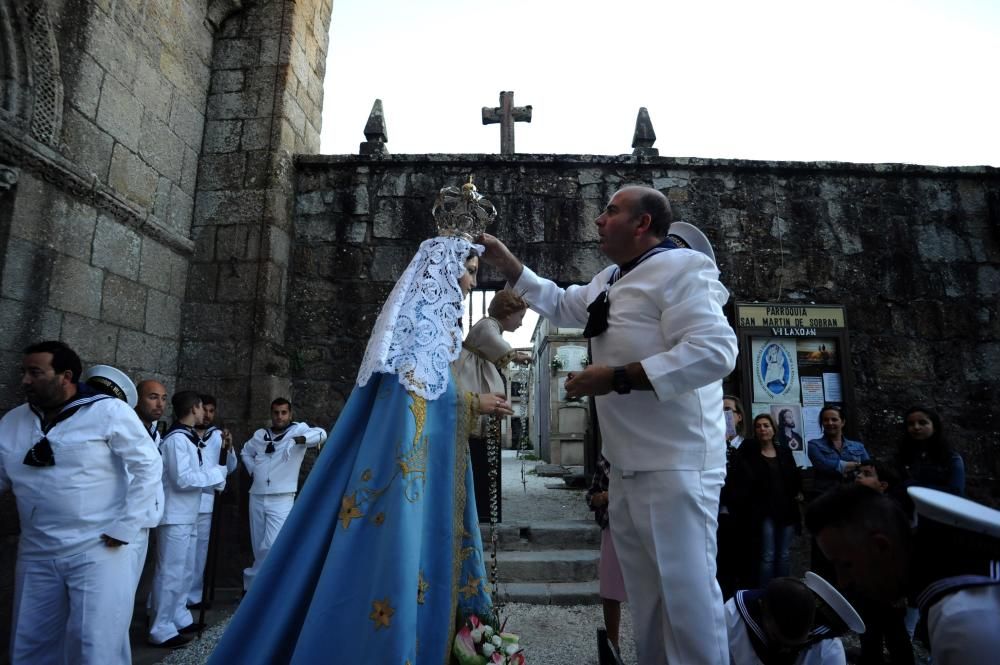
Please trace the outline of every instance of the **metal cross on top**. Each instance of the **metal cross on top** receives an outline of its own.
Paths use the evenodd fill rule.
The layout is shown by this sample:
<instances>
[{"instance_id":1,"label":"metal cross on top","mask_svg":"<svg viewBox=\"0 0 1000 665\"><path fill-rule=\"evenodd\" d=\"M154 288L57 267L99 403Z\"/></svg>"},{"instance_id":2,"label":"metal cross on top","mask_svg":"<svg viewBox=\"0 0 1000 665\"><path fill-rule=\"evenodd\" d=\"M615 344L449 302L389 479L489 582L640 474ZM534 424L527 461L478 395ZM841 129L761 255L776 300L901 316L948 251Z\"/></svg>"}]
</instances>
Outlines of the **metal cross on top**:
<instances>
[{"instance_id":1,"label":"metal cross on top","mask_svg":"<svg viewBox=\"0 0 1000 665\"><path fill-rule=\"evenodd\" d=\"M501 148L500 153L507 155L514 154L514 123L518 121L531 122L532 106L513 107L513 91L501 91L499 97L501 106L493 108L482 107L482 121L483 125L501 123Z\"/></svg>"}]
</instances>

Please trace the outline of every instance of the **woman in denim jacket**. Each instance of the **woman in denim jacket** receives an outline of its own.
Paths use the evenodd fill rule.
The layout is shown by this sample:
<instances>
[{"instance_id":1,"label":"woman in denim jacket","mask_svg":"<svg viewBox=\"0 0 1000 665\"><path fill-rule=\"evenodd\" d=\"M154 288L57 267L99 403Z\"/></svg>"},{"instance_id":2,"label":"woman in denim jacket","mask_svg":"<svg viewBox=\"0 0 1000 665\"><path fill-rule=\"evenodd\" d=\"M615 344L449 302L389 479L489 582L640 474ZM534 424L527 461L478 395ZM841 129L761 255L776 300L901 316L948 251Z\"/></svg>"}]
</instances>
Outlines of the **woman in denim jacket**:
<instances>
[{"instance_id":1,"label":"woman in denim jacket","mask_svg":"<svg viewBox=\"0 0 1000 665\"><path fill-rule=\"evenodd\" d=\"M841 408L834 405L827 405L820 411L819 422L824 432L823 437L808 441L808 456L814 468L814 493L819 494L837 485L854 474L862 461L870 458L865 446L859 441L847 439L842 433L845 422Z\"/></svg>"}]
</instances>

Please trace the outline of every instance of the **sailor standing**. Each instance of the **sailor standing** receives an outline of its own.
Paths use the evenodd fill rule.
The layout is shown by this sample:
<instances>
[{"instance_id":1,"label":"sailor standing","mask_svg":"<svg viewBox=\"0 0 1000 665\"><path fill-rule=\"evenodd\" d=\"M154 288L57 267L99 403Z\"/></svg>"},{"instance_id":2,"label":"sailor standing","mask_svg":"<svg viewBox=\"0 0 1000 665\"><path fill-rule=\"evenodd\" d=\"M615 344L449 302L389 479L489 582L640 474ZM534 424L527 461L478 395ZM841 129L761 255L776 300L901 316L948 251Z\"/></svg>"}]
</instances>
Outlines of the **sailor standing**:
<instances>
[{"instance_id":1,"label":"sailor standing","mask_svg":"<svg viewBox=\"0 0 1000 665\"><path fill-rule=\"evenodd\" d=\"M291 402L284 398L276 398L271 405L272 427L257 430L251 439L244 444L241 454L244 465L253 478L249 500L251 540L254 557L253 566L244 570L244 591L248 591L293 506L298 484L299 471L307 448L315 448L326 440L327 434L322 428L310 427L305 423L292 422Z\"/></svg>"},{"instance_id":2,"label":"sailor standing","mask_svg":"<svg viewBox=\"0 0 1000 665\"><path fill-rule=\"evenodd\" d=\"M163 384L155 380L142 380L137 387L138 396L135 411L148 435L149 440L159 449L161 438L157 425L164 412L168 392ZM158 484L156 501L143 519L139 539L129 546L133 555L133 565L134 585L138 588L147 556L150 530L157 527L162 517L165 503L162 481Z\"/></svg>"},{"instance_id":3,"label":"sailor standing","mask_svg":"<svg viewBox=\"0 0 1000 665\"><path fill-rule=\"evenodd\" d=\"M125 546L137 539L144 516L155 502L162 462L131 407L78 382L82 370L78 355L62 342L40 342L25 349L22 370L22 386L29 402L9 411L0 422L0 493L12 488L20 517L21 534L17 553L10 655L13 664L41 665L69 663L104 665L130 662L127 648L135 588L132 576L120 573L130 569L131 554Z\"/></svg>"},{"instance_id":4,"label":"sailor standing","mask_svg":"<svg viewBox=\"0 0 1000 665\"><path fill-rule=\"evenodd\" d=\"M203 489L197 518L196 537L192 542L188 557L190 572L191 586L187 599L188 609L200 609L203 599L203 582L216 493L215 489ZM214 396L203 393L201 397L204 410L204 418L201 426L195 428L203 444L202 452L204 459L216 461L226 467L228 476L234 472L237 466L237 458L232 449L232 434L227 430L221 429L215 425L217 406Z\"/></svg>"},{"instance_id":5,"label":"sailor standing","mask_svg":"<svg viewBox=\"0 0 1000 665\"><path fill-rule=\"evenodd\" d=\"M199 630L186 606L187 594L190 587L188 556L191 540L196 537L196 525L202 490L206 488L224 488L227 468L217 464L218 458L212 459L203 454L201 440L193 428L202 421L203 411L200 395L192 391L180 391L172 399L175 422L163 438L160 447L163 459L163 483L165 498L165 511L157 532L157 555L152 594L153 621L148 635L150 644L157 647L172 648L187 644L190 634Z\"/></svg>"}]
</instances>

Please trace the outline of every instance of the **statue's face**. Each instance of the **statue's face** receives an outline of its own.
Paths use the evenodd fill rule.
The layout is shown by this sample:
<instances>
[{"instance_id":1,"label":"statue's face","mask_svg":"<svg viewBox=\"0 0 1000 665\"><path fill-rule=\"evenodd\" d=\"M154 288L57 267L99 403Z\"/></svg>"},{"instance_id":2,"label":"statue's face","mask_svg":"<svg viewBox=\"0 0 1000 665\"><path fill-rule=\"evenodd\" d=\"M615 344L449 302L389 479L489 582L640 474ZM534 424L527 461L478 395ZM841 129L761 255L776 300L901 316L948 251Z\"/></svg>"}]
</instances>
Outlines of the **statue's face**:
<instances>
[{"instance_id":1,"label":"statue's face","mask_svg":"<svg viewBox=\"0 0 1000 665\"><path fill-rule=\"evenodd\" d=\"M462 291L463 297L467 297L472 290L477 284L477 276L479 264L479 260L478 256L470 256L465 263L466 272L459 280L459 284Z\"/></svg>"}]
</instances>

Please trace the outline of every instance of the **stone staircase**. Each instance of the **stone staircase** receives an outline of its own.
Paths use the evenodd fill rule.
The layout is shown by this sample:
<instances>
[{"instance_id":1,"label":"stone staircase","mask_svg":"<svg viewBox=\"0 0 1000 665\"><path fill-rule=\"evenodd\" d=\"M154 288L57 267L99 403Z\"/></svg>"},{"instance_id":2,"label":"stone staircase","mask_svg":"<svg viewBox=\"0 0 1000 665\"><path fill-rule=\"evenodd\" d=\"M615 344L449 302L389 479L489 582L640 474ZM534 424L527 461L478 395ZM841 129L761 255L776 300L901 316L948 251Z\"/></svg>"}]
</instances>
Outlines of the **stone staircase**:
<instances>
[{"instance_id":1,"label":"stone staircase","mask_svg":"<svg viewBox=\"0 0 1000 665\"><path fill-rule=\"evenodd\" d=\"M593 520L565 520L498 525L498 574L499 598L504 602L562 605L595 604L600 602L598 594L598 566L600 551L600 529ZM481 526L488 574L490 569L490 526L486 524Z\"/></svg>"}]
</instances>

